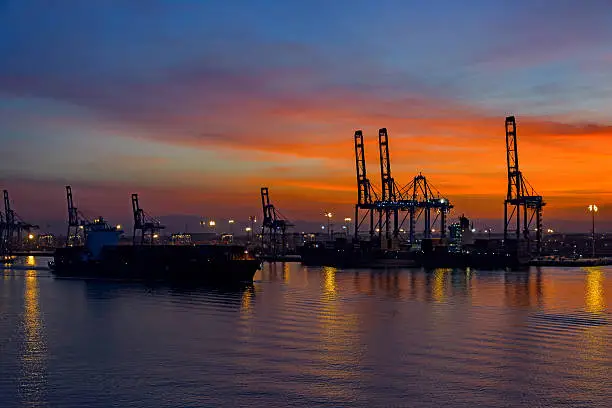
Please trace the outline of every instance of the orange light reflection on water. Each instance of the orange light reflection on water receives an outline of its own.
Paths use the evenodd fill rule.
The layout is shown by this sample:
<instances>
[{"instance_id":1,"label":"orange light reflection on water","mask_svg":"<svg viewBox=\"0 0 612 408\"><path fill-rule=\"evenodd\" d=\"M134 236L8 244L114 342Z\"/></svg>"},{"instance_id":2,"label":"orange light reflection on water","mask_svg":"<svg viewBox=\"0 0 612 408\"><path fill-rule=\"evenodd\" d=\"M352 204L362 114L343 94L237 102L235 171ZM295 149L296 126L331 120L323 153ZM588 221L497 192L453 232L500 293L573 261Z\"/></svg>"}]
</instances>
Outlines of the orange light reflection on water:
<instances>
[{"instance_id":1,"label":"orange light reflection on water","mask_svg":"<svg viewBox=\"0 0 612 408\"><path fill-rule=\"evenodd\" d=\"M585 268L586 272L585 281L585 311L593 313L602 313L606 308L604 288L604 273L601 267L591 267Z\"/></svg>"},{"instance_id":2,"label":"orange light reflection on water","mask_svg":"<svg viewBox=\"0 0 612 408\"><path fill-rule=\"evenodd\" d=\"M24 300L24 324L25 334L22 358L22 383L24 386L24 396L29 405L39 405L42 401L42 393L46 386L46 347L39 303L39 295L38 278L36 272L32 270L25 271Z\"/></svg>"}]
</instances>

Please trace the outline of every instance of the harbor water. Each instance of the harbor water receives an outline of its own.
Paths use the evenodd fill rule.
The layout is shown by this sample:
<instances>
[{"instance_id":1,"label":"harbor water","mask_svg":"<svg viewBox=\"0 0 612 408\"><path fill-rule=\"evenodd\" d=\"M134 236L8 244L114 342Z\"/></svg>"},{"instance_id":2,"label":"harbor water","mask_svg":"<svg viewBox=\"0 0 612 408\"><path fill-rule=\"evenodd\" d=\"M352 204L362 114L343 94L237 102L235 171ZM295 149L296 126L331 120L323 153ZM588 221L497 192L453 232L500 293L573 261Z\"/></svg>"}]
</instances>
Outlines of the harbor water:
<instances>
[{"instance_id":1,"label":"harbor water","mask_svg":"<svg viewBox=\"0 0 612 408\"><path fill-rule=\"evenodd\" d=\"M297 263L268 264L255 277L254 285L241 288L185 288L136 284L54 279L48 271L34 268L45 260L28 258L24 267L0 270L0 407L151 407L328 406L377 407L570 406L609 407L612 396L612 267L564 268L534 268L521 272L461 270L337 270L333 268L306 268Z\"/></svg>"}]
</instances>

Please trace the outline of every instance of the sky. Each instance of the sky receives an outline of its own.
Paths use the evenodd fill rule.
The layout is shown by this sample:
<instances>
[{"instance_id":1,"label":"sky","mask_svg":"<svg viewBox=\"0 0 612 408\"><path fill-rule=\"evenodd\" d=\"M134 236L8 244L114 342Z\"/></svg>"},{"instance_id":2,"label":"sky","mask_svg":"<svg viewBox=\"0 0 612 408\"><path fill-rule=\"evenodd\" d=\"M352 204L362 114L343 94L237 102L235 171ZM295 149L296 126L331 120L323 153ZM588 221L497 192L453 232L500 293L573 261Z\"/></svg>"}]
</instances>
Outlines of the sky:
<instances>
[{"instance_id":1,"label":"sky","mask_svg":"<svg viewBox=\"0 0 612 408\"><path fill-rule=\"evenodd\" d=\"M455 205L454 216L464 213L474 219L502 219L506 184L504 117L511 114L516 116L521 171L546 201L545 226L583 218L588 229L587 203L599 203L601 220L612 221L612 74L612 1L476 1L389 1L160 1L0 0L0 187L10 190L14 208L24 218L38 223L66 218L64 185L71 183L78 206L89 214L103 214L109 218L130 217L130 193L137 192L148 213L243 219L260 211L259 187L268 186L273 203L291 220L322 220L325 210L350 217L356 197L353 133L363 128L370 179L378 185L377 132L382 126L388 129L393 177L403 186L421 171Z\"/></svg>"}]
</instances>

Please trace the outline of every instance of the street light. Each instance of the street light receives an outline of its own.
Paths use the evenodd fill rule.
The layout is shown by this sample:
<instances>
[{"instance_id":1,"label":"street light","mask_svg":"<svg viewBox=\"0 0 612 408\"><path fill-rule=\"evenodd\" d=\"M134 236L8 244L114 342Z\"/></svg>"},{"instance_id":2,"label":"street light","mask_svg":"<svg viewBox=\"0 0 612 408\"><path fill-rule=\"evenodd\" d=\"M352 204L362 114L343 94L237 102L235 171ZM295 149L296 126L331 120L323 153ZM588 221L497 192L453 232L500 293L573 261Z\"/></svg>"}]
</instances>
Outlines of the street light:
<instances>
[{"instance_id":1,"label":"street light","mask_svg":"<svg viewBox=\"0 0 612 408\"><path fill-rule=\"evenodd\" d=\"M35 239L34 238L34 234L29 233L31 234L28 235L28 239L31 240Z\"/></svg>"},{"instance_id":2,"label":"street light","mask_svg":"<svg viewBox=\"0 0 612 408\"><path fill-rule=\"evenodd\" d=\"M593 204L592 204L588 206L589 211L591 212L592 218L592 253L593 259L595 256L595 215L598 211L598 209L597 205Z\"/></svg>"},{"instance_id":3,"label":"street light","mask_svg":"<svg viewBox=\"0 0 612 408\"><path fill-rule=\"evenodd\" d=\"M346 231L347 236L351 235L350 234L350 224L352 220L350 217L346 217L345 216L344 221L346 225L343 227Z\"/></svg>"},{"instance_id":4,"label":"street light","mask_svg":"<svg viewBox=\"0 0 612 408\"><path fill-rule=\"evenodd\" d=\"M330 240L332 238L331 225L331 219L333 215L331 212L326 212L325 211L324 216L328 218L328 232Z\"/></svg>"}]
</instances>

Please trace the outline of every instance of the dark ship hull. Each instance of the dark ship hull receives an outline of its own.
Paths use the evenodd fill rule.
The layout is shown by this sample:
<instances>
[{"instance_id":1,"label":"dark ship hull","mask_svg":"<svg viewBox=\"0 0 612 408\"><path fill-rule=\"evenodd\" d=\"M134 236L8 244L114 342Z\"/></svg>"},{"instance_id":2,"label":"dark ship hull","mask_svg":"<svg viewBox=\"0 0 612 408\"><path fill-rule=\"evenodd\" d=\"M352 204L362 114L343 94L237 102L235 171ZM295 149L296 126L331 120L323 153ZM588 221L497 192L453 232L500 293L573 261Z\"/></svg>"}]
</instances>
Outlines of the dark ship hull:
<instances>
[{"instance_id":1,"label":"dark ship hull","mask_svg":"<svg viewBox=\"0 0 612 408\"><path fill-rule=\"evenodd\" d=\"M163 245L155 246L118 246L105 246L98 257L94 259L90 257L87 250L82 247L61 248L56 251L52 268L53 274L58 277L85 278L115 280L150 281L191 284L204 283L229 283L252 282L255 273L261 266L261 261L247 258L242 247L218 245L184 246Z\"/></svg>"},{"instance_id":2,"label":"dark ship hull","mask_svg":"<svg viewBox=\"0 0 612 408\"><path fill-rule=\"evenodd\" d=\"M421 266L427 269L444 268L460 268L495 269L518 268L527 265L527 259L523 260L512 254L505 253L501 252L497 253L475 253L471 254L463 253L433 252L435 253L420 254L416 257L417 263Z\"/></svg>"},{"instance_id":3,"label":"dark ship hull","mask_svg":"<svg viewBox=\"0 0 612 408\"><path fill-rule=\"evenodd\" d=\"M363 267L373 261L373 252L371 247L367 244L356 245L345 240L335 240L337 241L317 242L310 242L297 249L303 265L310 266L327 266L341 268L348 268Z\"/></svg>"},{"instance_id":4,"label":"dark ship hull","mask_svg":"<svg viewBox=\"0 0 612 408\"><path fill-rule=\"evenodd\" d=\"M448 247L442 246L425 248L425 251L384 251L369 243L363 243L357 244L337 241L329 242L310 243L301 247L299 251L303 264L310 266L331 266L341 268L364 268L397 267L405 268L420 267L427 269L446 268L461 268L494 269L519 268L526 266L529 260L528 256L519 256L517 252L511 252L500 250L477 249L469 252L449 252Z\"/></svg>"}]
</instances>

